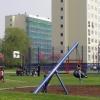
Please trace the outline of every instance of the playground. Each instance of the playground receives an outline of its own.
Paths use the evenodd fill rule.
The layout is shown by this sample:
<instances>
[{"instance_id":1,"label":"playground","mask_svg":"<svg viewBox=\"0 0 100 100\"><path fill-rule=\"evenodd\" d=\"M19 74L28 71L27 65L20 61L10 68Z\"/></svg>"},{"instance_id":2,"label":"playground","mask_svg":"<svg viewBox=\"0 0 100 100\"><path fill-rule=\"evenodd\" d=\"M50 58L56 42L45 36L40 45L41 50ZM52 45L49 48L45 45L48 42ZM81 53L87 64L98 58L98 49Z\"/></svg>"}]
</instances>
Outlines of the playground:
<instances>
[{"instance_id":1,"label":"playground","mask_svg":"<svg viewBox=\"0 0 100 100\"><path fill-rule=\"evenodd\" d=\"M45 93L41 92L41 93L37 95L37 99L42 96L43 99L38 99L41 100L50 100L50 95L53 95L53 98L58 97L58 100L59 100L62 98L60 97L65 98L61 100L65 100L70 97L71 99L67 99L69 100L73 100L72 98L78 98L75 100L85 100L83 99L81 98L87 98L86 100L99 100L100 96L100 74L90 74L89 73L88 78L83 79L81 83L79 83L81 82L72 75L70 74L62 74L60 75L65 85L68 90L69 94L67 95L65 95L65 93L63 89L59 83L59 82L56 76L54 74L54 76L51 81L47 89L47 93ZM15 96L15 97L12 96L16 94L16 95L20 95L20 98L24 97L22 98L25 98L21 100L26 100L24 99L28 97L30 98L34 98L35 94L34 96L33 92L40 83L41 82L43 78L43 73L40 77L34 76L36 77L32 76L16 76L16 73L12 73L14 72L14 70L10 71L9 70L5 71L5 82L0 82L0 98L4 97L5 95L10 94L8 97L10 98L12 97L13 99L10 99L13 100L18 97ZM44 99L46 98L48 97L48 99ZM6 100L8 99L4 99L2 100ZM27 100L31 100L33 99L29 99ZM26 94L27 96L27 97L25 96ZM11 97L9 96L11 95ZM15 99L16 100L18 99Z\"/></svg>"},{"instance_id":2,"label":"playground","mask_svg":"<svg viewBox=\"0 0 100 100\"><path fill-rule=\"evenodd\" d=\"M100 86L96 85L66 85L67 90L68 88L69 94L69 95L76 96L93 96L96 97L94 96L99 97L100 95ZM52 94L59 94L63 95L64 93L64 91L60 85L50 85L49 87L48 85L47 92L47 93ZM11 91L20 92L32 93L33 91L33 89L34 91L36 87L21 87L23 88L19 87L21 88L8 89Z\"/></svg>"},{"instance_id":3,"label":"playground","mask_svg":"<svg viewBox=\"0 0 100 100\"><path fill-rule=\"evenodd\" d=\"M26 92L26 94L38 94L39 97L41 93L42 94L44 98L46 97L44 96L53 95L57 96L58 94L65 97L66 95L66 100L68 96L73 97L83 97L81 98L87 97L87 100L89 100L89 98L93 98L93 100L99 100L100 96L100 74L98 73L91 73L93 74L83 72L79 64L78 65L74 71L74 74L73 72L69 73L66 73L58 70L63 62L66 60L73 50L77 47L78 43L75 43L70 50L66 53L65 54L57 63L52 69L51 71L48 71L48 73L42 72L34 76L35 75L19 75L18 72L16 76L16 72L15 68L13 71L6 70L5 73L4 77L4 81L0 83L0 89L1 93L2 91L6 93L13 93L15 92L20 93L22 94ZM80 100L82 99L78 99L76 100ZM50 100L48 99L50 98L46 99L47 100ZM19 71L19 69L16 70ZM46 94L48 95L43 95ZM73 99L68 99L71 100ZM58 100L60 100L59 98Z\"/></svg>"}]
</instances>

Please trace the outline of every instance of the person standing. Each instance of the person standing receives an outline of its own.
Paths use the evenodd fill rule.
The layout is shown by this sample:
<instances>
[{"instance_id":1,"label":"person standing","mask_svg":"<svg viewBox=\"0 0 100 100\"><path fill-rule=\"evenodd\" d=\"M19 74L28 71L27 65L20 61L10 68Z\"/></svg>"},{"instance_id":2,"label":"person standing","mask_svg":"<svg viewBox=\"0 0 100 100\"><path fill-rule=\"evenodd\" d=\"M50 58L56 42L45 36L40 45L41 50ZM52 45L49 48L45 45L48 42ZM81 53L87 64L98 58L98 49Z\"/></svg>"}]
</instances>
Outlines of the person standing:
<instances>
[{"instance_id":1,"label":"person standing","mask_svg":"<svg viewBox=\"0 0 100 100\"><path fill-rule=\"evenodd\" d=\"M4 71L2 67L0 69L0 80L4 82Z\"/></svg>"}]
</instances>

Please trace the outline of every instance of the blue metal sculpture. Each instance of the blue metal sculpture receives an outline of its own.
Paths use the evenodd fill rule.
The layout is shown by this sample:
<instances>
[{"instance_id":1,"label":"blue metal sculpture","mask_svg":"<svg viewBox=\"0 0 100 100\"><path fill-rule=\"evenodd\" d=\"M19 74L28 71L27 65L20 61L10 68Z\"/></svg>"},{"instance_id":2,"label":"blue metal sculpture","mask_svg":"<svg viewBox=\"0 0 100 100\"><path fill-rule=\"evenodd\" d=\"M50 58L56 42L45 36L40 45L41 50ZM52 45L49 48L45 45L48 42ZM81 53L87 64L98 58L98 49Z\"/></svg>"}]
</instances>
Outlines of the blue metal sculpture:
<instances>
[{"instance_id":1,"label":"blue metal sculpture","mask_svg":"<svg viewBox=\"0 0 100 100\"><path fill-rule=\"evenodd\" d=\"M48 82L49 79L55 74L57 70L64 61L68 59L68 56L72 53L70 52L74 52L72 51L77 47L79 43L77 41L68 52L64 54L63 58L59 60L57 65L55 67L48 75L43 81L37 88L34 92L34 94L37 94L40 90L41 92L42 87L44 86L46 82Z\"/></svg>"}]
</instances>

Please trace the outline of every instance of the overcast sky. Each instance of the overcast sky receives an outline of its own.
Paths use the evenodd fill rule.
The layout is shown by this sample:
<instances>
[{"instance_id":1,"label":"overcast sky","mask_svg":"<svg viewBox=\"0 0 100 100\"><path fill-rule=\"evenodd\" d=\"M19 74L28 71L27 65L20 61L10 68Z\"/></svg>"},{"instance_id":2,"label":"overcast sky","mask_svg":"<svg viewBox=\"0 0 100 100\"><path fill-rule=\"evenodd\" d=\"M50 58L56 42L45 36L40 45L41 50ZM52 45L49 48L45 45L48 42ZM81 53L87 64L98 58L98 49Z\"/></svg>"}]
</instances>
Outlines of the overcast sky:
<instances>
[{"instance_id":1,"label":"overcast sky","mask_svg":"<svg viewBox=\"0 0 100 100\"><path fill-rule=\"evenodd\" d=\"M19 13L23 13L27 12L25 13L33 15L38 15L42 17L49 18L51 18L51 0L0 0L1 1L0 4L0 38L3 37L5 28L5 16L8 15L14 15Z\"/></svg>"}]
</instances>

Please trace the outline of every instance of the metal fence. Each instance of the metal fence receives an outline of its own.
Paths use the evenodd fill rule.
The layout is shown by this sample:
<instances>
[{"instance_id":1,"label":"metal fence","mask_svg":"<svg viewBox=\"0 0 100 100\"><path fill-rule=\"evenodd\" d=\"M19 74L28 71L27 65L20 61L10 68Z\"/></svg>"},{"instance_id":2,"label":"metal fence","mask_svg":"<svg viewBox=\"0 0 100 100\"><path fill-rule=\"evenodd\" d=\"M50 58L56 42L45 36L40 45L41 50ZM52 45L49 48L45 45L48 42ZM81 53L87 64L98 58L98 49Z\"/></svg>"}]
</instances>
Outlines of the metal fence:
<instances>
[{"instance_id":1,"label":"metal fence","mask_svg":"<svg viewBox=\"0 0 100 100\"><path fill-rule=\"evenodd\" d=\"M33 68L33 67L37 67L39 65L41 66L41 70L47 71L45 70L50 70L56 65L59 60L63 55L63 53L59 53L57 48L52 48L50 52L48 53L43 52L41 48L38 48L37 50L37 54L34 55L34 51L33 49L29 50L29 52L27 58L24 58L23 62L23 66L26 66L29 70ZM63 71L70 71L75 69L78 63L79 64L82 66L82 69L85 73L88 70L100 70L100 65L98 61L92 63L88 63L86 62L87 60L87 50L85 46L78 46L74 51L62 65L63 67L58 68ZM68 47L66 52L68 51L70 47ZM94 60L96 58L93 58L93 62ZM99 55L98 53L97 55ZM35 61L34 59L35 57ZM26 59L28 60L25 60Z\"/></svg>"}]
</instances>

